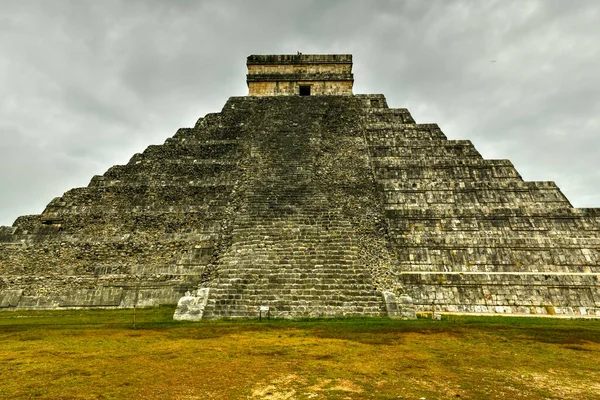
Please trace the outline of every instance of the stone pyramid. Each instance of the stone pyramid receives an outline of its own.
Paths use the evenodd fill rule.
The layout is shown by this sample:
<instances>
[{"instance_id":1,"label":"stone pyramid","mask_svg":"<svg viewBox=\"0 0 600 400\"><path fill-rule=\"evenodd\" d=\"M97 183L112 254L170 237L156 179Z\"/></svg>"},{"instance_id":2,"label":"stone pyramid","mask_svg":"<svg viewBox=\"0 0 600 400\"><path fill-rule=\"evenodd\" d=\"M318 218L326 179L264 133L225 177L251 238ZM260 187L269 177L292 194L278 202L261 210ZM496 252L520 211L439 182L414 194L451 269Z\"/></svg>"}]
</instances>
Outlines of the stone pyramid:
<instances>
[{"instance_id":1,"label":"stone pyramid","mask_svg":"<svg viewBox=\"0 0 600 400\"><path fill-rule=\"evenodd\" d=\"M531 314L600 316L600 209L574 209L553 182L524 182L509 160L484 160L469 140L448 140L436 124L417 124L406 109L389 109L383 95L354 95L351 55L297 55L248 56L248 96L229 98L221 112L201 117L193 128L182 128L162 145L149 146L142 154L135 154L127 165L111 167L103 176L94 176L87 187L73 189L51 201L40 215L20 216L11 227L0 227L0 308L6 309L120 308L178 303L176 319L255 317L264 311L275 317L358 316L413 317L416 311Z\"/></svg>"}]
</instances>

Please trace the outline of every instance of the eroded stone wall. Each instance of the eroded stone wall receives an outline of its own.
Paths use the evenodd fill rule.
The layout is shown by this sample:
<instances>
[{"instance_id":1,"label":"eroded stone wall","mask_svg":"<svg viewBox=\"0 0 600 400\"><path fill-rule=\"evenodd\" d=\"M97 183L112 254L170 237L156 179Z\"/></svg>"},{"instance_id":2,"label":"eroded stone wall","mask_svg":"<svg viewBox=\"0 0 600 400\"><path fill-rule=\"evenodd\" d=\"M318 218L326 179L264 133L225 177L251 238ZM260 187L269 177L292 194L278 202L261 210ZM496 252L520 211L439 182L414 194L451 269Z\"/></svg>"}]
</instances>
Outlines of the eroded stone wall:
<instances>
[{"instance_id":1,"label":"eroded stone wall","mask_svg":"<svg viewBox=\"0 0 600 400\"><path fill-rule=\"evenodd\" d=\"M407 109L389 109L382 95L301 97L297 96L231 98L221 112L201 118L194 128L179 129L175 136L132 157L128 164L111 168L102 176L94 176L87 188L76 188L51 201L41 215L19 217L12 227L0 227L0 308L7 309L126 307L172 303L185 294L204 287L203 312L206 318L254 317L262 304L280 317L364 315L387 315L383 298L413 299L417 311L481 313L509 313L600 316L600 209L574 209L553 182L524 182L509 160L485 160L468 140L448 140L436 124L416 124Z\"/></svg>"},{"instance_id":2,"label":"eroded stone wall","mask_svg":"<svg viewBox=\"0 0 600 400\"><path fill-rule=\"evenodd\" d=\"M436 124L416 124L405 109L380 108L371 110L367 127L374 174L385 203L390 237L395 249L397 277L413 300L417 311L480 313L513 313L530 314L600 316L600 209L574 209L553 182L524 182L509 160L484 160L469 140L448 140Z\"/></svg>"},{"instance_id":3,"label":"eroded stone wall","mask_svg":"<svg viewBox=\"0 0 600 400\"><path fill-rule=\"evenodd\" d=\"M352 95L353 78L352 69L352 55L298 55L249 56L247 63L248 70L247 81L249 91L248 96L291 96L300 94L300 86L310 86L310 95Z\"/></svg>"},{"instance_id":4,"label":"eroded stone wall","mask_svg":"<svg viewBox=\"0 0 600 400\"><path fill-rule=\"evenodd\" d=\"M87 188L76 188L51 201L41 215L20 217L11 228L0 229L0 305L7 308L125 307L175 303L187 291L195 289L199 283L211 280L219 251L227 244L227 231L235 201L235 187L239 179L241 155L235 131L236 122L223 127L220 114L211 114L200 119L194 128L181 129L163 144L150 146L141 154L135 154L127 165L111 167L103 176L94 176Z\"/></svg>"},{"instance_id":5,"label":"eroded stone wall","mask_svg":"<svg viewBox=\"0 0 600 400\"><path fill-rule=\"evenodd\" d=\"M352 89L353 83L350 81L277 81L273 82L248 82L249 96L299 96L300 86L310 86L310 96L321 95L352 95Z\"/></svg>"},{"instance_id":6,"label":"eroded stone wall","mask_svg":"<svg viewBox=\"0 0 600 400\"><path fill-rule=\"evenodd\" d=\"M352 74L352 63L350 62L341 64L329 63L317 63L320 61L317 61L312 64L307 63L289 64L250 64L247 66L248 70L248 75L289 75L304 74L311 75L320 74L343 75Z\"/></svg>"}]
</instances>

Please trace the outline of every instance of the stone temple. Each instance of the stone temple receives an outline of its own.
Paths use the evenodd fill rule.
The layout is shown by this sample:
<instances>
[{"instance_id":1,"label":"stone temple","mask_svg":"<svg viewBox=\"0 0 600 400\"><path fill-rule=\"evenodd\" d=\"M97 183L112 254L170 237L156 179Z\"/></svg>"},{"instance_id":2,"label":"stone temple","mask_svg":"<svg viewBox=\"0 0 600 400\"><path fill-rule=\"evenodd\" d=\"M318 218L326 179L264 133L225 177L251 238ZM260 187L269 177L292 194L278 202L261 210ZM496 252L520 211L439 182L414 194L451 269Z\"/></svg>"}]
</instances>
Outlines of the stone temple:
<instances>
[{"instance_id":1,"label":"stone temple","mask_svg":"<svg viewBox=\"0 0 600 400\"><path fill-rule=\"evenodd\" d=\"M181 128L161 145L150 145L143 153L134 155L127 165L114 166L101 176L94 176L87 187L73 189L52 200L41 214L18 217L12 227L0 227L0 309L126 308L179 303L176 319L255 318L262 309L277 317L358 316L410 317L420 311L467 313L600 316L600 209L575 209L553 182L524 182L509 160L484 160L469 140L448 140L437 124L416 124L407 109L389 108L383 95L353 95L352 55L255 55L247 57L249 96L230 98L220 112L201 117L193 128Z\"/></svg>"}]
</instances>

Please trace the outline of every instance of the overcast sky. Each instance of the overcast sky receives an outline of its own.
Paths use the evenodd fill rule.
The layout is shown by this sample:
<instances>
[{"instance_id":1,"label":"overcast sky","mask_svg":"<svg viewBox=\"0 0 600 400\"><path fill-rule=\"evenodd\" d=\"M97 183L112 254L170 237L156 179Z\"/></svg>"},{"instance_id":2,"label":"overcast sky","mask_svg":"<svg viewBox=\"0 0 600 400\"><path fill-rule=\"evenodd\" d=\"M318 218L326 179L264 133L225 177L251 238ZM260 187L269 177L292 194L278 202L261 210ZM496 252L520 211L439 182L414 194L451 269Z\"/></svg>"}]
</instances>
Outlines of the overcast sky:
<instances>
[{"instance_id":1,"label":"overcast sky","mask_svg":"<svg viewBox=\"0 0 600 400\"><path fill-rule=\"evenodd\" d=\"M11 225L18 215L41 213L48 202L72 187L86 186L93 175L104 173L112 165L126 163L132 155L173 135L179 127L192 127L200 115L220 111L229 96L247 95L245 58L251 54L352 53L354 57L355 93L384 93L391 107L407 107L418 123L437 122L450 139L471 139L485 158L511 159L525 180L555 180L575 207L600 207L600 1L539 0L493 1L222 1L0 0L0 225Z\"/></svg>"}]
</instances>

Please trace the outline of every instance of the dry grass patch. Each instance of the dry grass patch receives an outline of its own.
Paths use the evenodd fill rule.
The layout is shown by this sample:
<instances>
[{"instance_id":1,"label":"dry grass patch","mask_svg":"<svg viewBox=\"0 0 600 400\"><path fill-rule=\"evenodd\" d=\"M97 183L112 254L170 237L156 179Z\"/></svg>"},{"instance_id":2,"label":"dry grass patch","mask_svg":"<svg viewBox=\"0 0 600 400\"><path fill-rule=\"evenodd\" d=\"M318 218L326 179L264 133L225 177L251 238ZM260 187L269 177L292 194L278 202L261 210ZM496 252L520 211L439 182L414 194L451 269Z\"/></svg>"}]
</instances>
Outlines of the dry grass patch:
<instances>
[{"instance_id":1,"label":"dry grass patch","mask_svg":"<svg viewBox=\"0 0 600 400\"><path fill-rule=\"evenodd\" d=\"M429 320L401 321L368 319L285 321L254 321L183 323L171 321L173 308L139 310L137 330L131 327L129 311L101 311L70 313L23 313L26 318L15 318L18 314L0 313L0 398L89 399L131 398L136 399L418 399L422 397L429 399L600 399L600 321L579 321L501 318L459 318L434 322Z\"/></svg>"}]
</instances>

